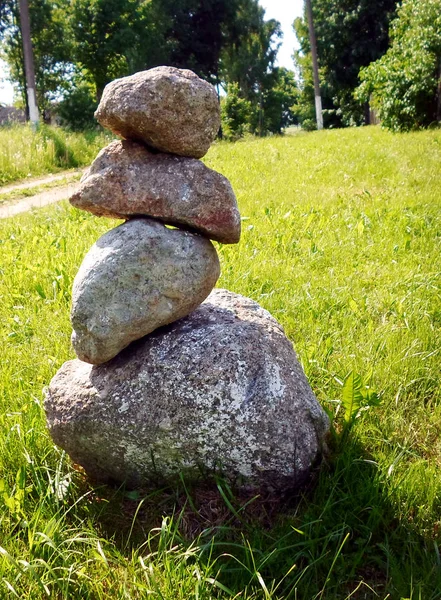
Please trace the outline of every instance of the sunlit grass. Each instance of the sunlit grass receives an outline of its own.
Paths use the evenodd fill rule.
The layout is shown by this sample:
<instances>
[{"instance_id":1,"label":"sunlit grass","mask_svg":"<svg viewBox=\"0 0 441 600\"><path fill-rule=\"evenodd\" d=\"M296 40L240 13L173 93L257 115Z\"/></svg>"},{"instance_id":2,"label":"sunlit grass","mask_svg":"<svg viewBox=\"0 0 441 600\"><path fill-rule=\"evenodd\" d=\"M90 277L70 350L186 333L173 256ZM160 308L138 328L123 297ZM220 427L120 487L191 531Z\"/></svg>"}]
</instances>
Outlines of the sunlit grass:
<instances>
[{"instance_id":1,"label":"sunlit grass","mask_svg":"<svg viewBox=\"0 0 441 600\"><path fill-rule=\"evenodd\" d=\"M392 136L375 127L215 145L206 158L207 164L229 177L237 194L243 218L243 236L239 246L218 246L223 270L218 285L254 298L277 317L292 340L318 399L336 414L337 435L343 419L337 409L344 379L352 370L381 395L381 406L362 413L345 439L324 464L316 483L279 516L258 509L259 499L237 514L228 509L241 504L224 489L212 506L213 525L193 514L192 503L199 510L201 503L182 490L122 492L94 488L51 443L45 428L41 391L64 361L71 358L69 312L72 279L85 253L98 236L117 223L74 210L65 203L0 223L0 347L0 598L146 598L335 599L354 598L441 599L441 563L439 550L441 519L441 384L440 380L441 324L441 131ZM229 517L215 524L222 501Z\"/></svg>"},{"instance_id":2,"label":"sunlit grass","mask_svg":"<svg viewBox=\"0 0 441 600\"><path fill-rule=\"evenodd\" d=\"M41 126L36 133L27 125L17 125L13 126L0 128L0 186L13 181L86 165L92 161L100 148L110 141L112 135L97 131L92 131L84 134L68 132L60 128L45 126Z\"/></svg>"}]
</instances>

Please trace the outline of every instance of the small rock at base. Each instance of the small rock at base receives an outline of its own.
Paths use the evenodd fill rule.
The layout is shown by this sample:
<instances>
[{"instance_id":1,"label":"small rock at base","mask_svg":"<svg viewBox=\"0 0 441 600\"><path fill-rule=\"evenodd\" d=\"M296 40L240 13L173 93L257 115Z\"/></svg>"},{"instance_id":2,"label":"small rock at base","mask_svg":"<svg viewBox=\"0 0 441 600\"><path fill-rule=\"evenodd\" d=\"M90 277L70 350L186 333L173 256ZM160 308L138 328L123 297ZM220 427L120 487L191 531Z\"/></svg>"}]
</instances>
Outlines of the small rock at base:
<instances>
[{"instance_id":1,"label":"small rock at base","mask_svg":"<svg viewBox=\"0 0 441 600\"><path fill-rule=\"evenodd\" d=\"M220 472L235 485L245 489L264 488L283 491L297 489L307 477L322 452L329 427L328 419L311 390L290 342L275 319L252 300L224 290L214 290L204 303L189 316L138 341L105 365L94 367L77 360L66 362L53 379L47 392L45 406L49 430L55 442L92 476L102 481L125 482L130 486L176 480L180 473L193 478Z\"/></svg>"},{"instance_id":2,"label":"small rock at base","mask_svg":"<svg viewBox=\"0 0 441 600\"><path fill-rule=\"evenodd\" d=\"M229 182L224 176L210 169L197 159L170 155L165 153L152 153L144 145L126 140L113 142L101 151L89 169L83 177L79 188L70 199L72 205L97 215L115 218L125 218L142 215L157 218L168 224L189 227L211 239L224 243L237 243L240 238L241 223L235 195Z\"/></svg>"},{"instance_id":3,"label":"small rock at base","mask_svg":"<svg viewBox=\"0 0 441 600\"><path fill-rule=\"evenodd\" d=\"M220 274L220 267L217 253L211 242L203 236L175 229L170 229L156 221L141 218L128 221L103 235L88 252L74 280L72 298L71 320L73 328L72 341L76 354L81 360L94 364L100 364L113 358L130 343L148 334L159 327L170 323L190 313L206 298L214 286Z\"/></svg>"},{"instance_id":4,"label":"small rock at base","mask_svg":"<svg viewBox=\"0 0 441 600\"><path fill-rule=\"evenodd\" d=\"M191 71L172 67L161 66L113 81L106 86L95 116L102 126L125 138L143 142L152 147L164 152L199 158L205 155L216 136L220 126L220 106L215 88Z\"/></svg>"}]
</instances>

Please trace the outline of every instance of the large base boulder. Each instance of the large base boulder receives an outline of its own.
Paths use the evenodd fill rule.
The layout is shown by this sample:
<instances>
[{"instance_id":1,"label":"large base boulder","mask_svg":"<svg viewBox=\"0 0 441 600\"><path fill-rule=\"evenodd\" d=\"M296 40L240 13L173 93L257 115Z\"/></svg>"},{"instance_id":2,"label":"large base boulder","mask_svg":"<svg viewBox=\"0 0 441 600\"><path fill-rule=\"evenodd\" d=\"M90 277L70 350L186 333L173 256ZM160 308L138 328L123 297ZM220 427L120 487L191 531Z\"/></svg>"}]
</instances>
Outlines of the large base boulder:
<instances>
[{"instance_id":1,"label":"large base boulder","mask_svg":"<svg viewBox=\"0 0 441 600\"><path fill-rule=\"evenodd\" d=\"M321 454L329 426L327 418L311 390L290 342L275 319L252 300L224 290L214 290L203 304L190 315L132 344L111 361L103 365L93 366L77 360L66 362L53 379L47 392L45 404L49 429L54 441L61 447L94 478L103 481L125 482L130 486L169 481L182 473L187 477L199 477L218 472L239 487L253 489L292 490L302 483Z\"/></svg>"}]
</instances>

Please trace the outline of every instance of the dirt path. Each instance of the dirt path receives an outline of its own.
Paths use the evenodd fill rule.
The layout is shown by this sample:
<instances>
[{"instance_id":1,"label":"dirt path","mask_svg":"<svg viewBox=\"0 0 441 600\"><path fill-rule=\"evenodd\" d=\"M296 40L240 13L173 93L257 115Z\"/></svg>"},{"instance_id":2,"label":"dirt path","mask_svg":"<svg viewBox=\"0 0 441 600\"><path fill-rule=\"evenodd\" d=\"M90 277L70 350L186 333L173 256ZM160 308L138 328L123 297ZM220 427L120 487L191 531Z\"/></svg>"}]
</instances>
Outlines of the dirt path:
<instances>
[{"instance_id":1,"label":"dirt path","mask_svg":"<svg viewBox=\"0 0 441 600\"><path fill-rule=\"evenodd\" d=\"M72 169L54 174L42 176L20 181L20 183L15 183L8 185L0 187L0 194L5 194L14 191L18 191L22 189L28 189L67 178L75 176L75 174L79 174L83 173L85 169Z\"/></svg>"},{"instance_id":2,"label":"dirt path","mask_svg":"<svg viewBox=\"0 0 441 600\"><path fill-rule=\"evenodd\" d=\"M26 212L34 208L40 208L47 205L68 198L77 188L80 182L71 182L73 183L58 187L49 189L41 193L25 198L13 203L0 206L0 219L14 216L21 213Z\"/></svg>"},{"instance_id":3,"label":"dirt path","mask_svg":"<svg viewBox=\"0 0 441 600\"><path fill-rule=\"evenodd\" d=\"M67 198L75 191L79 184L79 181L73 181L60 186L53 187L31 196L0 205L0 219L12 217L18 214L29 211L34 208L40 208L47 205ZM0 193L7 193L24 189L29 189L64 179L75 174L74 170L61 173L33 179L22 183L5 186L0 188Z\"/></svg>"}]
</instances>

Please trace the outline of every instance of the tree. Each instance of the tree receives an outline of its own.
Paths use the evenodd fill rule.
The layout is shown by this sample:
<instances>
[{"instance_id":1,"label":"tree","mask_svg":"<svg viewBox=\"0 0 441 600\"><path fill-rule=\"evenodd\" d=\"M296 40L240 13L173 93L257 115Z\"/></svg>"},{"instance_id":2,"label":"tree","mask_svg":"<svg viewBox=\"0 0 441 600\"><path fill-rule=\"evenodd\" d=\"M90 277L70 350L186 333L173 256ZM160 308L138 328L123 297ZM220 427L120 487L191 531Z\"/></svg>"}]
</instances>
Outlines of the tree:
<instances>
[{"instance_id":1,"label":"tree","mask_svg":"<svg viewBox=\"0 0 441 600\"><path fill-rule=\"evenodd\" d=\"M228 84L226 96L221 99L222 134L228 141L234 141L242 137L249 129L249 123L252 112L252 106L249 101L241 97L239 87L237 83Z\"/></svg>"},{"instance_id":2,"label":"tree","mask_svg":"<svg viewBox=\"0 0 441 600\"><path fill-rule=\"evenodd\" d=\"M61 0L29 0L29 6L32 42L34 55L37 99L40 110L44 111L65 85L72 68L71 59L71 43L66 26L64 4ZM0 14L0 30L3 30L2 43L2 52L10 68L12 79L17 82L25 105L27 101L21 34L19 25L20 17L15 1L7 0L3 5Z\"/></svg>"},{"instance_id":3,"label":"tree","mask_svg":"<svg viewBox=\"0 0 441 600\"><path fill-rule=\"evenodd\" d=\"M299 80L299 92L296 105L294 108L294 113L299 122L305 130L316 130L315 95L313 75L312 57L310 52L308 27L306 19L298 18L294 22L293 26L297 37L300 43L300 50L294 52L294 62L296 66ZM319 69L320 81L320 86L322 105L323 109L322 114L325 128L331 128L336 126L340 126L340 121L336 116L336 112L331 93L322 68Z\"/></svg>"},{"instance_id":4,"label":"tree","mask_svg":"<svg viewBox=\"0 0 441 600\"><path fill-rule=\"evenodd\" d=\"M290 96L288 89L293 84L283 72L273 68L281 35L279 22L264 19L265 12L255 0L30 0L36 64L37 86L40 103L47 103L55 99L62 104L60 109L71 126L84 121L89 122L94 102L98 102L106 84L113 79L162 64L191 69L212 83L225 88L231 84L237 83L240 98L251 105L247 127L263 136L267 130L279 132L289 112L285 96ZM15 9L15 0L5 0L0 9L0 31L4 28L3 45L15 81L23 82L21 41Z\"/></svg>"},{"instance_id":5,"label":"tree","mask_svg":"<svg viewBox=\"0 0 441 600\"><path fill-rule=\"evenodd\" d=\"M253 105L250 101L243 98L237 83L228 84L227 95L221 99L222 131L226 139L235 140L241 137L246 133L257 133L259 124L259 116L262 120L261 125L263 133L282 134L284 129L297 122L293 109L297 100L298 90L294 73L282 67L276 67L273 73L275 80L272 87L264 90L261 104Z\"/></svg>"},{"instance_id":6,"label":"tree","mask_svg":"<svg viewBox=\"0 0 441 600\"><path fill-rule=\"evenodd\" d=\"M234 24L237 14L238 0L153 0L152 6L155 16L155 21L159 20L162 24L162 32L167 56L166 63L181 68L187 68L192 70L200 76L215 85L219 84L219 64L221 52L233 35Z\"/></svg>"},{"instance_id":7,"label":"tree","mask_svg":"<svg viewBox=\"0 0 441 600\"><path fill-rule=\"evenodd\" d=\"M323 103L325 111L324 119L328 126L342 126L363 124L365 118L365 107L352 95L358 84L358 71L380 57L388 49L388 26L396 8L397 0L313 0L313 12L322 87ZM307 33L306 18L295 20L294 27L300 46L300 54L296 55L297 66L304 81L308 81L310 77L306 70L310 69L309 62L303 62L298 58L308 56L311 50Z\"/></svg>"},{"instance_id":8,"label":"tree","mask_svg":"<svg viewBox=\"0 0 441 600\"><path fill-rule=\"evenodd\" d=\"M298 97L299 92L295 78L294 72L282 67L277 67L275 70L275 77L273 85L270 89L265 92L263 107L265 121L264 126L269 133L280 134L288 127L298 122L294 110Z\"/></svg>"},{"instance_id":9,"label":"tree","mask_svg":"<svg viewBox=\"0 0 441 600\"><path fill-rule=\"evenodd\" d=\"M258 5L257 0L243 2L242 10L236 24L237 38L226 46L221 59L223 78L228 83L237 82L242 94L248 99L252 100L255 95L259 94L259 90L265 88L267 83L271 80L272 74L282 34L279 22L273 19L266 21L264 9Z\"/></svg>"},{"instance_id":10,"label":"tree","mask_svg":"<svg viewBox=\"0 0 441 600\"><path fill-rule=\"evenodd\" d=\"M62 100L57 104L57 114L60 119L63 126L74 131L82 131L93 128L97 125L94 115L97 106L94 91L88 83L79 79L72 86L63 96Z\"/></svg>"},{"instance_id":11,"label":"tree","mask_svg":"<svg viewBox=\"0 0 441 600\"><path fill-rule=\"evenodd\" d=\"M95 88L97 102L100 99L105 86L110 80L129 74L129 56L139 44L139 31L137 27L140 16L139 10L140 4L133 0L73 0L69 17L69 23L74 42L73 56L76 63L90 79Z\"/></svg>"},{"instance_id":12,"label":"tree","mask_svg":"<svg viewBox=\"0 0 441 600\"><path fill-rule=\"evenodd\" d=\"M361 72L362 83L358 91L359 98L365 99L372 94L382 122L384 126L394 131L405 131L427 126L436 121L441 121L441 0L404 0L391 26L392 45L386 54Z\"/></svg>"},{"instance_id":13,"label":"tree","mask_svg":"<svg viewBox=\"0 0 441 600\"><path fill-rule=\"evenodd\" d=\"M70 20L75 42L74 59L90 77L96 87L98 100L106 83L114 78L163 64L190 69L215 85L220 82L220 57L223 49L237 39L242 33L238 25L240 3L249 2L258 5L256 0L73 0Z\"/></svg>"},{"instance_id":14,"label":"tree","mask_svg":"<svg viewBox=\"0 0 441 600\"><path fill-rule=\"evenodd\" d=\"M273 19L266 21L264 9L258 5L257 0L242 0L242 9L239 13L236 25L236 39L226 46L221 58L222 79L228 84L234 83L238 85L240 97L249 102L252 107L249 126L252 133L265 134L267 130L265 123L265 96L277 83L278 75L274 65L282 34L279 22Z\"/></svg>"}]
</instances>

